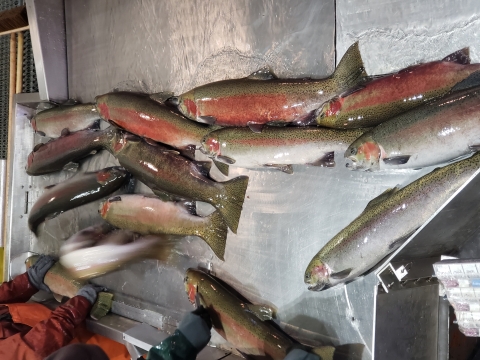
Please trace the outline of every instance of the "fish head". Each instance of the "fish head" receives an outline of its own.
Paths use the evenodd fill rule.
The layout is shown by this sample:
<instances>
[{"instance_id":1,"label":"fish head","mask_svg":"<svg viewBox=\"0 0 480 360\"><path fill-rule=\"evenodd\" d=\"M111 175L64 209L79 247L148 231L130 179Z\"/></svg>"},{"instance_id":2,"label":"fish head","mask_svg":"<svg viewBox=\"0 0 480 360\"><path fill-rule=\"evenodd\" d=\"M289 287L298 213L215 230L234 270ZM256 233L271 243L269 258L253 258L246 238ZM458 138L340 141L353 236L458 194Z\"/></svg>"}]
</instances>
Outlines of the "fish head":
<instances>
[{"instance_id":1,"label":"fish head","mask_svg":"<svg viewBox=\"0 0 480 360\"><path fill-rule=\"evenodd\" d=\"M124 178L125 180L129 177L129 173L124 169L119 167L110 167L112 168L107 168L97 172L96 176L97 178L97 182L100 184L105 185L118 179Z\"/></svg>"},{"instance_id":2,"label":"fish head","mask_svg":"<svg viewBox=\"0 0 480 360\"><path fill-rule=\"evenodd\" d=\"M353 142L347 149L344 156L347 160L346 167L352 170L379 170L379 161L382 154L382 150L380 146L377 142L373 140L369 134L362 136Z\"/></svg>"},{"instance_id":3,"label":"fish head","mask_svg":"<svg viewBox=\"0 0 480 360\"><path fill-rule=\"evenodd\" d=\"M191 119L197 120L197 107L195 99L195 95L194 90L192 90L179 96L171 98L169 101L177 106L179 111L185 116Z\"/></svg>"},{"instance_id":4,"label":"fish head","mask_svg":"<svg viewBox=\"0 0 480 360\"><path fill-rule=\"evenodd\" d=\"M221 155L220 150L220 142L219 137L215 134L214 133L210 133L205 136L202 141L200 151L207 156L213 158L218 157L216 156Z\"/></svg>"},{"instance_id":5,"label":"fish head","mask_svg":"<svg viewBox=\"0 0 480 360\"><path fill-rule=\"evenodd\" d=\"M336 126L336 116L340 113L344 99L340 97L337 97L324 103L323 106L318 109L316 113L316 121L318 125L327 126L327 127L332 126Z\"/></svg>"},{"instance_id":6,"label":"fish head","mask_svg":"<svg viewBox=\"0 0 480 360\"><path fill-rule=\"evenodd\" d=\"M198 285L201 281L202 273L194 269L191 268L186 271L184 281L185 290L188 296L189 301L193 304L195 304L198 289Z\"/></svg>"},{"instance_id":7,"label":"fish head","mask_svg":"<svg viewBox=\"0 0 480 360\"><path fill-rule=\"evenodd\" d=\"M316 257L311 260L305 272L304 278L304 282L308 285L308 289L312 291L320 291L325 290L337 284L338 282L331 278L330 275L332 272L329 266L320 260L320 259Z\"/></svg>"}]
</instances>

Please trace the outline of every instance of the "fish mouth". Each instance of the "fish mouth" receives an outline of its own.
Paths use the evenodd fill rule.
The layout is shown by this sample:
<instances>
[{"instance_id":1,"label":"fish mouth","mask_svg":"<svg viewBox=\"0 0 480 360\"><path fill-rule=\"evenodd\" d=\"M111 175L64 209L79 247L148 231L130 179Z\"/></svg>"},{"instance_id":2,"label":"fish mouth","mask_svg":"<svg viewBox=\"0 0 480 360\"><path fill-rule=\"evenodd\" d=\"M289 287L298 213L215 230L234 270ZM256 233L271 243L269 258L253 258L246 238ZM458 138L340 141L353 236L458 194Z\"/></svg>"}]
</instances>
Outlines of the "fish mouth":
<instances>
[{"instance_id":1,"label":"fish mouth","mask_svg":"<svg viewBox=\"0 0 480 360\"><path fill-rule=\"evenodd\" d=\"M346 165L344 166L350 170L355 170L360 168L360 167L357 161L356 157L352 156L350 156L345 159L346 161Z\"/></svg>"},{"instance_id":2,"label":"fish mouth","mask_svg":"<svg viewBox=\"0 0 480 360\"><path fill-rule=\"evenodd\" d=\"M308 290L313 291L321 291L326 289L327 287L328 289L327 284L323 283L318 283L315 285L308 286Z\"/></svg>"}]
</instances>

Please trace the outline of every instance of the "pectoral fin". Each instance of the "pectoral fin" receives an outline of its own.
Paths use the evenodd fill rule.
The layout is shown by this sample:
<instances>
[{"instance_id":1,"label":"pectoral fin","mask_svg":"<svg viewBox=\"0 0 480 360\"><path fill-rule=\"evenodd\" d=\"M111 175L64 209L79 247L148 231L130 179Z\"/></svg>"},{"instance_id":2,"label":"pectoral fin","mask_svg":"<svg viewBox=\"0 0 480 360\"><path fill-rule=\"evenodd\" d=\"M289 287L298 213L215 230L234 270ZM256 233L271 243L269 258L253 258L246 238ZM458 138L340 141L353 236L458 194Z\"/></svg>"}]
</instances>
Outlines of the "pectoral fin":
<instances>
[{"instance_id":1,"label":"pectoral fin","mask_svg":"<svg viewBox=\"0 0 480 360\"><path fill-rule=\"evenodd\" d=\"M270 320L272 320L273 315L273 311L270 307L262 305L244 304L245 308L245 310L251 313L252 313L258 318L263 321Z\"/></svg>"},{"instance_id":2,"label":"pectoral fin","mask_svg":"<svg viewBox=\"0 0 480 360\"><path fill-rule=\"evenodd\" d=\"M201 116L197 118L197 121L203 123L210 125L214 125L216 122L216 118L212 116Z\"/></svg>"},{"instance_id":3,"label":"pectoral fin","mask_svg":"<svg viewBox=\"0 0 480 360\"><path fill-rule=\"evenodd\" d=\"M219 161L213 160L214 163L218 169L223 175L228 176L229 172L229 165Z\"/></svg>"},{"instance_id":4,"label":"pectoral fin","mask_svg":"<svg viewBox=\"0 0 480 360\"><path fill-rule=\"evenodd\" d=\"M264 125L265 124L261 124L252 122L248 122L247 125L252 131L252 132L257 133L261 133L263 129Z\"/></svg>"},{"instance_id":5,"label":"pectoral fin","mask_svg":"<svg viewBox=\"0 0 480 360\"><path fill-rule=\"evenodd\" d=\"M254 72L247 77L248 79L261 80L268 80L277 79L277 77L268 67L264 67Z\"/></svg>"},{"instance_id":6,"label":"pectoral fin","mask_svg":"<svg viewBox=\"0 0 480 360\"><path fill-rule=\"evenodd\" d=\"M149 138L144 138L144 141L148 144L152 146L157 146L158 144L153 140Z\"/></svg>"},{"instance_id":7,"label":"pectoral fin","mask_svg":"<svg viewBox=\"0 0 480 360\"><path fill-rule=\"evenodd\" d=\"M61 105L64 106L71 106L75 105L79 103L77 100L73 99L68 99L68 100L62 103Z\"/></svg>"},{"instance_id":8,"label":"pectoral fin","mask_svg":"<svg viewBox=\"0 0 480 360\"><path fill-rule=\"evenodd\" d=\"M63 128L65 129L62 129L61 133L61 137L64 137L69 135L70 133L69 129L67 128Z\"/></svg>"},{"instance_id":9,"label":"pectoral fin","mask_svg":"<svg viewBox=\"0 0 480 360\"><path fill-rule=\"evenodd\" d=\"M68 162L63 168L63 170L70 171L75 171L79 168L80 164L75 162Z\"/></svg>"},{"instance_id":10,"label":"pectoral fin","mask_svg":"<svg viewBox=\"0 0 480 360\"><path fill-rule=\"evenodd\" d=\"M386 164L391 165L399 165L406 164L410 158L412 156L410 155L405 155L401 156L397 156L385 158L383 158L383 162Z\"/></svg>"},{"instance_id":11,"label":"pectoral fin","mask_svg":"<svg viewBox=\"0 0 480 360\"><path fill-rule=\"evenodd\" d=\"M56 186L56 184L52 184L52 185L45 186L45 188L43 189L47 190L52 188Z\"/></svg>"},{"instance_id":12,"label":"pectoral fin","mask_svg":"<svg viewBox=\"0 0 480 360\"><path fill-rule=\"evenodd\" d=\"M231 165L235 163L236 161L233 159L227 156L219 155L221 156L217 156L216 159L224 163Z\"/></svg>"},{"instance_id":13,"label":"pectoral fin","mask_svg":"<svg viewBox=\"0 0 480 360\"><path fill-rule=\"evenodd\" d=\"M341 280L347 278L353 269L354 268L350 268L337 272L330 274L330 277L333 279Z\"/></svg>"},{"instance_id":14,"label":"pectoral fin","mask_svg":"<svg viewBox=\"0 0 480 360\"><path fill-rule=\"evenodd\" d=\"M53 293L53 296L57 302L62 302L64 296L56 293Z\"/></svg>"},{"instance_id":15,"label":"pectoral fin","mask_svg":"<svg viewBox=\"0 0 480 360\"><path fill-rule=\"evenodd\" d=\"M207 177L208 177L211 169L212 163L209 161L198 161L194 162L197 167L202 174L203 175Z\"/></svg>"},{"instance_id":16,"label":"pectoral fin","mask_svg":"<svg viewBox=\"0 0 480 360\"><path fill-rule=\"evenodd\" d=\"M293 169L292 165L282 164L264 164L263 166L277 169L287 174L293 174Z\"/></svg>"},{"instance_id":17,"label":"pectoral fin","mask_svg":"<svg viewBox=\"0 0 480 360\"><path fill-rule=\"evenodd\" d=\"M307 165L317 166L324 167L334 167L335 165L334 156L334 152L329 152L314 162L312 163L308 163Z\"/></svg>"},{"instance_id":18,"label":"pectoral fin","mask_svg":"<svg viewBox=\"0 0 480 360\"><path fill-rule=\"evenodd\" d=\"M36 133L41 136L46 136L46 134L42 131L38 131L37 129Z\"/></svg>"}]
</instances>

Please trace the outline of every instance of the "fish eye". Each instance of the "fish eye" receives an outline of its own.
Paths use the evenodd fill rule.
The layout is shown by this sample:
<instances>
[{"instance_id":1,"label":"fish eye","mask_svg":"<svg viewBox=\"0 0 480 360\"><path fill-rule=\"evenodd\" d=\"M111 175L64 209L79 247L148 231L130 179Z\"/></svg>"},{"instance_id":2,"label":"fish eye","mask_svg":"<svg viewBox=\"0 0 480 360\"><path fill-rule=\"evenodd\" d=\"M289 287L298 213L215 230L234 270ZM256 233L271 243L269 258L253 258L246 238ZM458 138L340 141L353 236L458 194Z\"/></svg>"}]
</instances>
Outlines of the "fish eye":
<instances>
[{"instance_id":1,"label":"fish eye","mask_svg":"<svg viewBox=\"0 0 480 360\"><path fill-rule=\"evenodd\" d=\"M184 282L188 282L189 279L187 275L186 277L185 275Z\"/></svg>"},{"instance_id":2,"label":"fish eye","mask_svg":"<svg viewBox=\"0 0 480 360\"><path fill-rule=\"evenodd\" d=\"M351 150L350 151L352 155L356 155L357 153L357 152L356 148L351 148Z\"/></svg>"},{"instance_id":3,"label":"fish eye","mask_svg":"<svg viewBox=\"0 0 480 360\"><path fill-rule=\"evenodd\" d=\"M308 279L309 279L311 275L309 274L305 274L305 278Z\"/></svg>"}]
</instances>

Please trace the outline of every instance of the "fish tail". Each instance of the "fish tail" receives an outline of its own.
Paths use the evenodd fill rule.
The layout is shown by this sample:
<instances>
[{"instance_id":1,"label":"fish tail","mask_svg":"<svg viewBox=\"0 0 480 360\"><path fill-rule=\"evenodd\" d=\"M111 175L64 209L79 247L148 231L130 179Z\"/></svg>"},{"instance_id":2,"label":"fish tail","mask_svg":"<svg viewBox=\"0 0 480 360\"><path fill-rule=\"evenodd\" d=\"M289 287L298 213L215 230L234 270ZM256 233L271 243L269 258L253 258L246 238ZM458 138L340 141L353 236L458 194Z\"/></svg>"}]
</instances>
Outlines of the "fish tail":
<instances>
[{"instance_id":1,"label":"fish tail","mask_svg":"<svg viewBox=\"0 0 480 360\"><path fill-rule=\"evenodd\" d=\"M220 260L224 261L224 255L225 251L228 228L224 221L222 216L219 211L214 211L208 218L208 222L206 226L199 230L198 235L208 244L215 254Z\"/></svg>"},{"instance_id":2,"label":"fish tail","mask_svg":"<svg viewBox=\"0 0 480 360\"><path fill-rule=\"evenodd\" d=\"M334 359L335 347L331 346L323 346L319 347L316 347L311 350L311 352L319 356L323 360L332 360Z\"/></svg>"},{"instance_id":3,"label":"fish tail","mask_svg":"<svg viewBox=\"0 0 480 360\"><path fill-rule=\"evenodd\" d=\"M365 71L364 64L359 50L359 46L358 41L352 44L340 61L333 75L333 79L334 79L337 85L339 92L353 87L363 81L367 74Z\"/></svg>"},{"instance_id":4,"label":"fish tail","mask_svg":"<svg viewBox=\"0 0 480 360\"><path fill-rule=\"evenodd\" d=\"M214 206L218 209L228 227L236 234L240 217L248 184L248 176L240 176L223 183L225 193Z\"/></svg>"}]
</instances>

